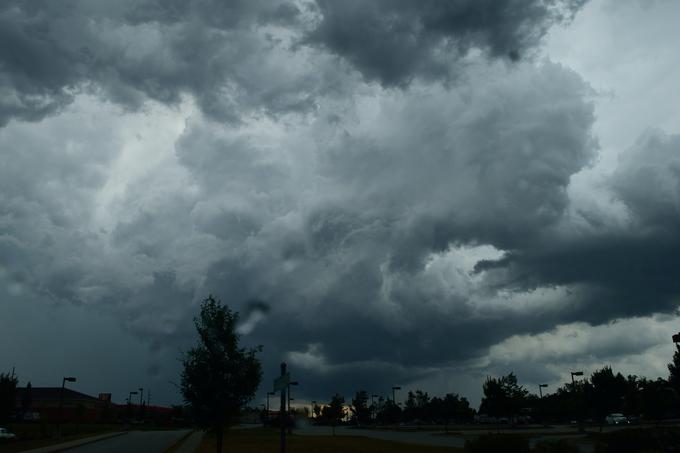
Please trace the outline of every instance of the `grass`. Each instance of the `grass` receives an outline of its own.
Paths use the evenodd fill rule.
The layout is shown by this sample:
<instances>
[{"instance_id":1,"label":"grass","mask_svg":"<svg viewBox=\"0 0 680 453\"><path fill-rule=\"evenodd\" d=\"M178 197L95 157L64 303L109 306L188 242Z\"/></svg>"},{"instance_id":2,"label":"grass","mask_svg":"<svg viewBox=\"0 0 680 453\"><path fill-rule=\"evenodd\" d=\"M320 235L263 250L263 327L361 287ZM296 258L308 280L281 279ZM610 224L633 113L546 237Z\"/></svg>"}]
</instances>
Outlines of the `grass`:
<instances>
[{"instance_id":1,"label":"grass","mask_svg":"<svg viewBox=\"0 0 680 453\"><path fill-rule=\"evenodd\" d=\"M295 435L287 437L287 451L298 453L344 453L348 452L357 453L463 453L462 449L398 443L361 437L339 436L312 436ZM278 450L279 432L273 429L253 428L252 429L230 430L225 434L223 448L224 452L233 453L270 453ZM214 435L206 435L197 453L214 453L216 446L216 439Z\"/></svg>"}]
</instances>

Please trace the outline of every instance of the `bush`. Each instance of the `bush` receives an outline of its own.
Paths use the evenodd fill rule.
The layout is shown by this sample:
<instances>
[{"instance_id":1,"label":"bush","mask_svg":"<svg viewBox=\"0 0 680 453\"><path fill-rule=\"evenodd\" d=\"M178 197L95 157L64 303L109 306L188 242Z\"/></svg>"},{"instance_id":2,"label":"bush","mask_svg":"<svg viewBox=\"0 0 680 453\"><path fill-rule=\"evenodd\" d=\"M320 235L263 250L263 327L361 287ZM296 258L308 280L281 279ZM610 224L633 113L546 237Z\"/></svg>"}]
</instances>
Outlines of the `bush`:
<instances>
[{"instance_id":1,"label":"bush","mask_svg":"<svg viewBox=\"0 0 680 453\"><path fill-rule=\"evenodd\" d=\"M512 453L530 453L529 442L527 436L512 434L491 434L479 436L475 439L465 441L465 451L471 453L493 453L497 452Z\"/></svg>"}]
</instances>

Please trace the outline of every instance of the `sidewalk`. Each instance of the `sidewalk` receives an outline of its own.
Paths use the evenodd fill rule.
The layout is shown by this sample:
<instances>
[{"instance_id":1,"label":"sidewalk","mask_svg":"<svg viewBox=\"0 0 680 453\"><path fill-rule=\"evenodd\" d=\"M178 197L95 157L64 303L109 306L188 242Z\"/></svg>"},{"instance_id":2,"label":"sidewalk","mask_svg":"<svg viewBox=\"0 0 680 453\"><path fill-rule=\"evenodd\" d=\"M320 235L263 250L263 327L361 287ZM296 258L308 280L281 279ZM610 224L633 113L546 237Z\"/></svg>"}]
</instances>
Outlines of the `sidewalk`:
<instances>
[{"instance_id":1,"label":"sidewalk","mask_svg":"<svg viewBox=\"0 0 680 453\"><path fill-rule=\"evenodd\" d=\"M184 439L180 445L173 450L173 453L194 453L198 448L202 440L205 433L204 431L196 430Z\"/></svg>"},{"instance_id":2,"label":"sidewalk","mask_svg":"<svg viewBox=\"0 0 680 453\"><path fill-rule=\"evenodd\" d=\"M52 445L35 449L21 451L21 453L43 453L58 452L83 445L126 434L128 432L115 432L75 440L68 442Z\"/></svg>"}]
</instances>

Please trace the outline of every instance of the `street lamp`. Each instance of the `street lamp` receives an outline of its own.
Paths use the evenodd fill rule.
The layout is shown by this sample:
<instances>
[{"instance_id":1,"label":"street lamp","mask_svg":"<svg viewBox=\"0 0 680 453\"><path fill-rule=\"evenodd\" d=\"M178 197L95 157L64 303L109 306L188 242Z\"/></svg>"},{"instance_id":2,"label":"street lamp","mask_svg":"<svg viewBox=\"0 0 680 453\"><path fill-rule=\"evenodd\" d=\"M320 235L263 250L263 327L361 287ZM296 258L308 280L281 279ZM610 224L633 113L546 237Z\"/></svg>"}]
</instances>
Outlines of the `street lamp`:
<instances>
[{"instance_id":1,"label":"street lamp","mask_svg":"<svg viewBox=\"0 0 680 453\"><path fill-rule=\"evenodd\" d=\"M291 397L290 386L298 386L299 384L299 382L297 381L293 381L288 383L288 412L290 412L291 407L290 402L294 399L292 398Z\"/></svg>"},{"instance_id":2,"label":"street lamp","mask_svg":"<svg viewBox=\"0 0 680 453\"><path fill-rule=\"evenodd\" d=\"M572 388L573 391L576 392L576 389L574 380L574 376L583 376L583 371L574 371L576 372L571 372ZM583 417L579 417L579 432L583 432L584 431L584 427L581 421ZM580 409L583 410L583 408Z\"/></svg>"},{"instance_id":3,"label":"street lamp","mask_svg":"<svg viewBox=\"0 0 680 453\"><path fill-rule=\"evenodd\" d=\"M143 388L139 388L140 396L140 406L142 405L143 395L143 390L144 390Z\"/></svg>"},{"instance_id":4,"label":"street lamp","mask_svg":"<svg viewBox=\"0 0 680 453\"><path fill-rule=\"evenodd\" d=\"M267 392L267 396L266 413L266 418L267 422L269 422L270 416L270 405L269 400L270 396L274 396L275 394L275 392Z\"/></svg>"},{"instance_id":5,"label":"street lamp","mask_svg":"<svg viewBox=\"0 0 680 453\"><path fill-rule=\"evenodd\" d=\"M312 400L311 403L311 418L315 418L314 410L314 406L315 408L317 402L316 400Z\"/></svg>"},{"instance_id":6,"label":"street lamp","mask_svg":"<svg viewBox=\"0 0 680 453\"><path fill-rule=\"evenodd\" d=\"M576 372L571 372L571 376L572 384L573 386L575 384L574 380L574 376L583 376L583 371L574 371Z\"/></svg>"},{"instance_id":7,"label":"street lamp","mask_svg":"<svg viewBox=\"0 0 680 453\"><path fill-rule=\"evenodd\" d=\"M394 386L392 387L393 399L393 404L394 402L396 406L395 390L401 390L401 387L399 386Z\"/></svg>"},{"instance_id":8,"label":"street lamp","mask_svg":"<svg viewBox=\"0 0 680 453\"><path fill-rule=\"evenodd\" d=\"M65 382L76 382L76 378L74 377L63 377L62 381L62 385L60 393L59 406L59 412L57 432L58 432L58 436L61 437L61 425L62 417L63 401L63 397L65 386Z\"/></svg>"},{"instance_id":9,"label":"street lamp","mask_svg":"<svg viewBox=\"0 0 680 453\"><path fill-rule=\"evenodd\" d=\"M379 396L376 394L372 394L371 397L371 419L375 419L376 417L375 415L376 409L374 401L374 398L376 398Z\"/></svg>"},{"instance_id":10,"label":"street lamp","mask_svg":"<svg viewBox=\"0 0 680 453\"><path fill-rule=\"evenodd\" d=\"M290 387L293 386L298 386L300 382L296 381L292 381L287 384L288 407L288 415L289 419L288 428L288 433L292 435L293 421L294 417L291 417L291 401L294 399L291 396Z\"/></svg>"},{"instance_id":11,"label":"street lamp","mask_svg":"<svg viewBox=\"0 0 680 453\"><path fill-rule=\"evenodd\" d=\"M542 388L548 387L548 384L540 384L538 385L539 389L539 394L542 399Z\"/></svg>"}]
</instances>

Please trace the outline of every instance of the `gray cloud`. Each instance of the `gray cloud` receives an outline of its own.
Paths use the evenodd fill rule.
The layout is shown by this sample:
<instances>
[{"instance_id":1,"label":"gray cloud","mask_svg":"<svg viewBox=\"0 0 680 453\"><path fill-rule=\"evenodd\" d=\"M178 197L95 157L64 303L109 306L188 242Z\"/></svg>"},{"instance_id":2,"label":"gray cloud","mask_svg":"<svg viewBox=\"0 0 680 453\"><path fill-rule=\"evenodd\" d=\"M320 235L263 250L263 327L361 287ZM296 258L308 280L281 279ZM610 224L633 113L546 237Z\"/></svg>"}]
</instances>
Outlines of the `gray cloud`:
<instances>
[{"instance_id":1,"label":"gray cloud","mask_svg":"<svg viewBox=\"0 0 680 453\"><path fill-rule=\"evenodd\" d=\"M375 1L371 2L353 1L338 2L322 0L318 2L320 18L318 26L308 35L307 41L328 49L349 61L368 79L377 80L387 86L408 84L413 78L435 79L448 78L470 51L478 49L491 56L517 60L537 44L551 25L570 19L585 2L584 0L548 1L538 0L534 1L494 0L487 1L459 0L446 2L434 1Z\"/></svg>"},{"instance_id":2,"label":"gray cloud","mask_svg":"<svg viewBox=\"0 0 680 453\"><path fill-rule=\"evenodd\" d=\"M148 99L176 105L184 94L192 95L207 114L222 121L239 121L242 116L257 114L275 115L313 110L315 96L325 83L334 83L333 76L323 82L323 75L307 71L302 53L293 51L287 43L296 33L297 8L288 2L140 2L129 0L113 3L71 0L64 2L4 2L0 10L1 37L5 44L0 52L2 103L0 107L0 126L15 117L21 120L38 120L46 115L57 112L72 101L75 94L86 91L99 92L104 98L132 109L140 108Z\"/></svg>"},{"instance_id":3,"label":"gray cloud","mask_svg":"<svg viewBox=\"0 0 680 453\"><path fill-rule=\"evenodd\" d=\"M148 341L153 359L142 371L159 379L170 369L167 352L193 341L191 320L201 299L212 293L242 313L244 342L265 345L266 381L284 358L301 378L309 377L305 395L321 398L340 388L425 381L446 370L479 371L478 363L512 338L534 338L573 322L606 323L614 319L675 310L680 289L671 272L677 257L678 137L651 131L625 153L602 189L626 213L620 223L570 197L575 178L597 160L598 142L593 133L595 93L578 73L548 60L521 58L510 65L498 60L532 52L550 25L570 18L582 2L376 2L371 4L283 2L95 2L4 3L0 10L1 35L14 44L0 49L0 125L0 280L8 293L62 304L70 303L115 317L131 333ZM556 377L556 370L537 370L536 379ZM363 76L347 70L349 61ZM487 363L490 370L507 363Z\"/></svg>"}]
</instances>

